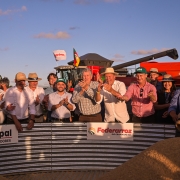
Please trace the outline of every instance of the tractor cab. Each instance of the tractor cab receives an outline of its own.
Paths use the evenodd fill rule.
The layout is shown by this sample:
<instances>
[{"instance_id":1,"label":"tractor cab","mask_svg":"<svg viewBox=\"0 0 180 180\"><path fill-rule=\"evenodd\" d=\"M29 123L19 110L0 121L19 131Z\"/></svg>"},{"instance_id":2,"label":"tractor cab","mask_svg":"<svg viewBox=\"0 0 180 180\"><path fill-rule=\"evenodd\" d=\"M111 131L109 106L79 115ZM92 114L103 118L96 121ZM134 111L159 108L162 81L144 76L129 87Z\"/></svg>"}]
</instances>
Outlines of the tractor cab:
<instances>
[{"instance_id":1,"label":"tractor cab","mask_svg":"<svg viewBox=\"0 0 180 180\"><path fill-rule=\"evenodd\" d=\"M63 78L67 84L68 81L72 81L72 86L75 87L75 86L82 78L82 71L86 68L88 67L84 66L81 66L75 67L72 65L69 65L65 66L60 66L53 68L56 70L56 74L58 77L59 78Z\"/></svg>"},{"instance_id":2,"label":"tractor cab","mask_svg":"<svg viewBox=\"0 0 180 180\"><path fill-rule=\"evenodd\" d=\"M113 61L107 59L97 54L93 53L89 53L80 57L80 63L78 67L74 67L73 65L74 61L70 61L67 66L59 66L54 68L56 71L57 76L61 78L64 78L67 83L70 79L72 82L72 87L76 87L75 86L80 80L82 80L82 71L86 68L87 68L91 69L93 77L92 80L97 80L96 76L100 71L101 70L108 67L112 67L111 66L113 62Z\"/></svg>"}]
</instances>

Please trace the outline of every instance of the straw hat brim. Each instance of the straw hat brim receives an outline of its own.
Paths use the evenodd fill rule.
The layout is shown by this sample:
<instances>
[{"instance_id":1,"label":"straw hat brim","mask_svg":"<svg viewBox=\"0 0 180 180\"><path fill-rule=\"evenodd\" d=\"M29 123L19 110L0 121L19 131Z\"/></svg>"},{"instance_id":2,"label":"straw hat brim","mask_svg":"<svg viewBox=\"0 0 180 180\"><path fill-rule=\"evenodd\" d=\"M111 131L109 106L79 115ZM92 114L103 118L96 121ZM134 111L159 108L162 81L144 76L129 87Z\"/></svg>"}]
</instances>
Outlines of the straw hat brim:
<instances>
[{"instance_id":1,"label":"straw hat brim","mask_svg":"<svg viewBox=\"0 0 180 180\"><path fill-rule=\"evenodd\" d=\"M118 73L114 72L104 72L102 73L101 74L101 75L110 74L118 75Z\"/></svg>"},{"instance_id":2,"label":"straw hat brim","mask_svg":"<svg viewBox=\"0 0 180 180\"><path fill-rule=\"evenodd\" d=\"M161 80L161 82L174 82L176 80L170 79L169 80L167 79L165 80Z\"/></svg>"},{"instance_id":3,"label":"straw hat brim","mask_svg":"<svg viewBox=\"0 0 180 180\"><path fill-rule=\"evenodd\" d=\"M35 80L36 79L32 80L34 79L27 79L27 81L38 81L42 80L42 78L39 78Z\"/></svg>"},{"instance_id":4,"label":"straw hat brim","mask_svg":"<svg viewBox=\"0 0 180 180\"><path fill-rule=\"evenodd\" d=\"M151 75L149 74L154 73L161 75L162 75L162 73L154 71L151 71L147 74Z\"/></svg>"}]
</instances>

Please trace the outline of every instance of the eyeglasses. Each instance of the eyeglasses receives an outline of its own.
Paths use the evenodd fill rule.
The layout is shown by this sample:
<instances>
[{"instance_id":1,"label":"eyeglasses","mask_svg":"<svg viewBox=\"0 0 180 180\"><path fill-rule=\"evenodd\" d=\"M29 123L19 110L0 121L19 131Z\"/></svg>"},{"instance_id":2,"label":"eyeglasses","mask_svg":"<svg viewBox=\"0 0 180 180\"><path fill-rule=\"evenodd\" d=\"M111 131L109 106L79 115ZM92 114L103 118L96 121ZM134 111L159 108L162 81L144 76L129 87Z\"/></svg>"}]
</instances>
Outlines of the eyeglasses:
<instances>
[{"instance_id":1,"label":"eyeglasses","mask_svg":"<svg viewBox=\"0 0 180 180\"><path fill-rule=\"evenodd\" d=\"M143 95L143 89L141 87L140 92L140 97L144 96Z\"/></svg>"}]
</instances>

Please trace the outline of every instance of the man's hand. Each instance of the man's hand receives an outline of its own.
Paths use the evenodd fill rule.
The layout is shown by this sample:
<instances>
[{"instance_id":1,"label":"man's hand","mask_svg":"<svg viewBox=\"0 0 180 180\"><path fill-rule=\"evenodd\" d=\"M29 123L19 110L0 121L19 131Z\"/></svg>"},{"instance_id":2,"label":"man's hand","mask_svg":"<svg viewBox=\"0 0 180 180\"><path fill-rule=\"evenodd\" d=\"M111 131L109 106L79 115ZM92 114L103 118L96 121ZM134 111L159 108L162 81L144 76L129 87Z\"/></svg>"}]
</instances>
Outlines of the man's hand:
<instances>
[{"instance_id":1,"label":"man's hand","mask_svg":"<svg viewBox=\"0 0 180 180\"><path fill-rule=\"evenodd\" d=\"M72 80L68 80L67 85L67 91L69 91L72 86Z\"/></svg>"},{"instance_id":2,"label":"man's hand","mask_svg":"<svg viewBox=\"0 0 180 180\"><path fill-rule=\"evenodd\" d=\"M174 122L178 121L178 116L175 111L172 111L169 113L172 118Z\"/></svg>"},{"instance_id":3,"label":"man's hand","mask_svg":"<svg viewBox=\"0 0 180 180\"><path fill-rule=\"evenodd\" d=\"M20 122L17 120L18 121L14 121L16 128L18 131L18 132L22 132L23 130L23 128Z\"/></svg>"},{"instance_id":4,"label":"man's hand","mask_svg":"<svg viewBox=\"0 0 180 180\"><path fill-rule=\"evenodd\" d=\"M68 102L68 97L67 95L65 99L64 97L64 102L66 105L70 102Z\"/></svg>"},{"instance_id":5,"label":"man's hand","mask_svg":"<svg viewBox=\"0 0 180 180\"><path fill-rule=\"evenodd\" d=\"M34 121L33 120L29 120L29 122L26 128L29 130L31 130L34 126Z\"/></svg>"},{"instance_id":6,"label":"man's hand","mask_svg":"<svg viewBox=\"0 0 180 180\"><path fill-rule=\"evenodd\" d=\"M38 95L37 96L35 100L35 105L38 106L36 105L40 104L40 99Z\"/></svg>"},{"instance_id":7,"label":"man's hand","mask_svg":"<svg viewBox=\"0 0 180 180\"><path fill-rule=\"evenodd\" d=\"M156 102L156 98L152 91L151 90L148 94L148 96L152 102Z\"/></svg>"},{"instance_id":8,"label":"man's hand","mask_svg":"<svg viewBox=\"0 0 180 180\"><path fill-rule=\"evenodd\" d=\"M162 118L166 118L168 115L168 111L165 111L162 116Z\"/></svg>"},{"instance_id":9,"label":"man's hand","mask_svg":"<svg viewBox=\"0 0 180 180\"><path fill-rule=\"evenodd\" d=\"M85 81L81 81L78 83L81 88L87 90L88 88L88 83L87 85Z\"/></svg>"},{"instance_id":10,"label":"man's hand","mask_svg":"<svg viewBox=\"0 0 180 180\"><path fill-rule=\"evenodd\" d=\"M101 91L103 87L103 83L99 83L97 90L99 93Z\"/></svg>"},{"instance_id":11,"label":"man's hand","mask_svg":"<svg viewBox=\"0 0 180 180\"><path fill-rule=\"evenodd\" d=\"M12 104L9 104L6 108L6 110L11 111L13 111L14 110L16 106Z\"/></svg>"},{"instance_id":12,"label":"man's hand","mask_svg":"<svg viewBox=\"0 0 180 180\"><path fill-rule=\"evenodd\" d=\"M59 104L61 106L65 103L65 99L64 99L60 101Z\"/></svg>"},{"instance_id":13,"label":"man's hand","mask_svg":"<svg viewBox=\"0 0 180 180\"><path fill-rule=\"evenodd\" d=\"M103 85L105 90L111 93L112 89L112 86L108 84L104 83L106 84Z\"/></svg>"},{"instance_id":14,"label":"man's hand","mask_svg":"<svg viewBox=\"0 0 180 180\"><path fill-rule=\"evenodd\" d=\"M5 106L5 102L3 102L0 106L1 109L4 109Z\"/></svg>"},{"instance_id":15,"label":"man's hand","mask_svg":"<svg viewBox=\"0 0 180 180\"><path fill-rule=\"evenodd\" d=\"M45 109L48 109L48 107L49 95L45 95L43 101L43 102Z\"/></svg>"},{"instance_id":16,"label":"man's hand","mask_svg":"<svg viewBox=\"0 0 180 180\"><path fill-rule=\"evenodd\" d=\"M3 98L4 94L0 94L0 101L4 99Z\"/></svg>"},{"instance_id":17,"label":"man's hand","mask_svg":"<svg viewBox=\"0 0 180 180\"><path fill-rule=\"evenodd\" d=\"M99 73L97 71L97 76L96 74L97 78L97 81L102 84L103 84L103 80L101 78Z\"/></svg>"}]
</instances>

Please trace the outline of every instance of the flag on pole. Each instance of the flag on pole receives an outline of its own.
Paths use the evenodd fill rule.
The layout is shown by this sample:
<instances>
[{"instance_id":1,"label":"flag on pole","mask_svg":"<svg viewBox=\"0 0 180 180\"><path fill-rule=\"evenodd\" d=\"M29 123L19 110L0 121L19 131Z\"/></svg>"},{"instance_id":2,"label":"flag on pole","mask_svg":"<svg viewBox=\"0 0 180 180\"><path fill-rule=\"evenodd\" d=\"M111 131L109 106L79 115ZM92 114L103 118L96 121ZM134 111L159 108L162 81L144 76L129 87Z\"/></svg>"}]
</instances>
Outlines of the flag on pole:
<instances>
[{"instance_id":1,"label":"flag on pole","mask_svg":"<svg viewBox=\"0 0 180 180\"><path fill-rule=\"evenodd\" d=\"M73 65L76 67L78 67L80 62L80 58L79 58L78 54L74 48L73 49L74 61Z\"/></svg>"},{"instance_id":2,"label":"flag on pole","mask_svg":"<svg viewBox=\"0 0 180 180\"><path fill-rule=\"evenodd\" d=\"M63 50L54 50L53 53L56 60L57 61L62 60L66 60L66 52Z\"/></svg>"}]
</instances>

